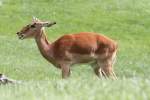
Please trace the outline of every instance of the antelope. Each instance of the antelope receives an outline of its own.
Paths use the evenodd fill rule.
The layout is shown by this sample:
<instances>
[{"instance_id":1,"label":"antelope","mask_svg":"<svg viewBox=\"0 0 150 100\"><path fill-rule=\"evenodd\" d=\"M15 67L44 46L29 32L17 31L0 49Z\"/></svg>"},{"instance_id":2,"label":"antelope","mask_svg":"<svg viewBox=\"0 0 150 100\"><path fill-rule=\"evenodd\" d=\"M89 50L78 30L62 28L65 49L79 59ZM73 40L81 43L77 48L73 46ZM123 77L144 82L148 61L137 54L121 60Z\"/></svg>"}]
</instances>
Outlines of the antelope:
<instances>
[{"instance_id":1,"label":"antelope","mask_svg":"<svg viewBox=\"0 0 150 100\"><path fill-rule=\"evenodd\" d=\"M70 76L70 66L74 65L75 64L86 63L90 63L91 67L92 67L95 74L99 77L103 77L107 78L110 77L114 79L118 79L117 78L113 70L113 65L115 61L117 49L117 43L113 40L101 34L89 32L82 32L74 34L69 34L62 36L55 41L51 43L48 42L47 37L45 33L45 27L50 27L57 23L56 22L52 22L42 21L36 18L33 18L32 22L24 27L18 32L17 33L18 37L22 40L28 38L34 38L41 54L45 59L51 63L57 68L61 69L62 74L62 78L66 78Z\"/></svg>"}]
</instances>

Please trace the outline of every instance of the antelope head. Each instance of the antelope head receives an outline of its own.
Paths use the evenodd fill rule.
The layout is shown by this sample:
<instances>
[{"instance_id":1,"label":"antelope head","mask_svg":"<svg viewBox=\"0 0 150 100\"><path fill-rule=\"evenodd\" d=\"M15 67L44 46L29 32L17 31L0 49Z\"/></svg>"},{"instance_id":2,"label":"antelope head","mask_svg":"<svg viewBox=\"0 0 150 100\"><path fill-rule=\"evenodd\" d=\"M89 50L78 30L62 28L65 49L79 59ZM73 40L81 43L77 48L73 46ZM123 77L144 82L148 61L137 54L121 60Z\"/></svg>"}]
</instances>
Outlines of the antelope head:
<instances>
[{"instance_id":1,"label":"antelope head","mask_svg":"<svg viewBox=\"0 0 150 100\"><path fill-rule=\"evenodd\" d=\"M19 39L23 39L22 40L26 38L33 38L40 34L42 29L45 27L50 27L54 25L55 23L56 25L56 22L52 22L42 21L34 17L31 24L29 24L24 27L18 32L16 34L18 35Z\"/></svg>"}]
</instances>

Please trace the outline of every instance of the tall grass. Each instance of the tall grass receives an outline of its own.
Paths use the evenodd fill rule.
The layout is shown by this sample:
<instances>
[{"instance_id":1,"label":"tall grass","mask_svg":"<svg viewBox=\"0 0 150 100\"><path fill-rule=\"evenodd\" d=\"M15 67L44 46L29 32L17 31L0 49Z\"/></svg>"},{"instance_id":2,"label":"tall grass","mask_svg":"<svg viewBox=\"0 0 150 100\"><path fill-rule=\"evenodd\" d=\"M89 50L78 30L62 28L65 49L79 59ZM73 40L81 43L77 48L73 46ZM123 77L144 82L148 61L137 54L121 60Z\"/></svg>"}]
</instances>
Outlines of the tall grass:
<instances>
[{"instance_id":1,"label":"tall grass","mask_svg":"<svg viewBox=\"0 0 150 100\"><path fill-rule=\"evenodd\" d=\"M24 84L16 85L10 85L0 86L0 100L21 100L25 100L29 99L34 100L47 100L52 99L61 100L68 100L72 99L77 100L77 99L82 100L104 100L102 99L111 100L109 99L118 100L149 100L150 86L149 74L150 72L150 63L149 59L150 53L150 28L149 30L150 22L149 18L150 14L150 1L148 0L79 0L12 0L0 0L0 72L5 74L10 77L17 80L22 80ZM118 78L119 79L115 81L109 80L102 79L104 80L99 79L94 75L93 71L88 64L81 65L77 65L71 68L72 72L70 78L66 80L61 80L61 71L55 68L41 56L38 50L34 40L29 40L19 41L15 33L21 29L25 25L31 22L33 15L43 20L54 21L58 22L55 26L46 30L48 37L51 42L55 40L59 37L65 34L81 32L82 31L95 32L103 34L117 41L119 45L119 49L118 54L117 61L114 67Z\"/></svg>"}]
</instances>

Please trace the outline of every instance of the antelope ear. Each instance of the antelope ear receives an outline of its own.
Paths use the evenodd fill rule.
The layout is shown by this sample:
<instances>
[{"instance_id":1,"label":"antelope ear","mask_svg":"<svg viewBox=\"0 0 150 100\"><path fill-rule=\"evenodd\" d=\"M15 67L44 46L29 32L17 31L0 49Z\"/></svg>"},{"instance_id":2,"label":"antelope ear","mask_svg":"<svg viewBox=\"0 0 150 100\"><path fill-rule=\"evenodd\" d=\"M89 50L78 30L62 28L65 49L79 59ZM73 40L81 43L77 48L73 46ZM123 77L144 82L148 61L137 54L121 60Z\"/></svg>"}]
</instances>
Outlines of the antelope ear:
<instances>
[{"instance_id":1,"label":"antelope ear","mask_svg":"<svg viewBox=\"0 0 150 100\"><path fill-rule=\"evenodd\" d=\"M33 16L32 20L33 24L34 22L38 22L41 21L37 18Z\"/></svg>"},{"instance_id":2,"label":"antelope ear","mask_svg":"<svg viewBox=\"0 0 150 100\"><path fill-rule=\"evenodd\" d=\"M43 27L50 27L56 24L56 22L44 22L43 25Z\"/></svg>"}]
</instances>

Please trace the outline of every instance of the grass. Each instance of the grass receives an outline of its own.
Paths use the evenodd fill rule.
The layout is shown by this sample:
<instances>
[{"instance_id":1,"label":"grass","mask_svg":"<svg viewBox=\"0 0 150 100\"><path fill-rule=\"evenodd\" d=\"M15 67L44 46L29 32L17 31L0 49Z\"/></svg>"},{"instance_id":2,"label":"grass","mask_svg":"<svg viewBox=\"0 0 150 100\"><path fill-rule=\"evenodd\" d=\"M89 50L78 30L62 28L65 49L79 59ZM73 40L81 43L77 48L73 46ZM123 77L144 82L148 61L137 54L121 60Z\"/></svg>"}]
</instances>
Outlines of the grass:
<instances>
[{"instance_id":1,"label":"grass","mask_svg":"<svg viewBox=\"0 0 150 100\"><path fill-rule=\"evenodd\" d=\"M150 28L149 30L150 22L149 18L150 14L150 0L34 0L36 1L28 0L0 0L0 72L5 74L10 77L17 80L22 80L24 84L18 85L10 85L0 86L0 100L48 100L52 99L59 100L104 100L102 99L111 100L150 100L150 75L149 77L150 69L150 59L149 61L150 53ZM83 31L94 32L101 33L114 39L118 42L119 46L119 50L116 64L115 65L115 71L119 79L115 81L109 80L102 80L97 78L94 74L90 66L86 64L82 65L78 65L71 68L72 72L71 77L66 80L62 80L60 75L60 70L56 69L41 56L38 50L34 40L29 40L19 41L15 33L21 29L25 25L31 22L33 15L43 20L53 20L57 22L57 25L49 29L46 29L49 40L53 41L64 34L75 33Z\"/></svg>"}]
</instances>

